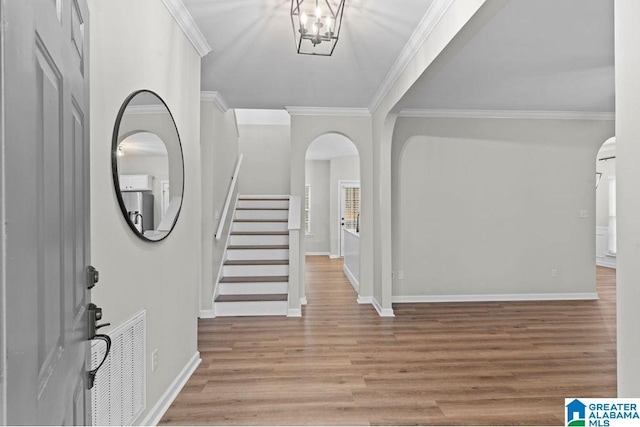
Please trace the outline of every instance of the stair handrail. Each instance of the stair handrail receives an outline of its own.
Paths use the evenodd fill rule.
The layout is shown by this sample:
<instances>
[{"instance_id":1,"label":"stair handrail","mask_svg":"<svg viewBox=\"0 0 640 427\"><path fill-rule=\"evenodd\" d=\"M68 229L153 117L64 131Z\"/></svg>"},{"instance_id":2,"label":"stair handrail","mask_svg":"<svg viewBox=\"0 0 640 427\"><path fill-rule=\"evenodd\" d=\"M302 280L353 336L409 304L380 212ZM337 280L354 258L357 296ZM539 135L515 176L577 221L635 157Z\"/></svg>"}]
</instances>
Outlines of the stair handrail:
<instances>
[{"instance_id":1,"label":"stair handrail","mask_svg":"<svg viewBox=\"0 0 640 427\"><path fill-rule=\"evenodd\" d=\"M240 154L232 177L222 214L220 218L217 230L215 234L215 239L218 240L221 238L224 227L231 203L235 189L238 178L240 168L243 158L243 154Z\"/></svg>"}]
</instances>

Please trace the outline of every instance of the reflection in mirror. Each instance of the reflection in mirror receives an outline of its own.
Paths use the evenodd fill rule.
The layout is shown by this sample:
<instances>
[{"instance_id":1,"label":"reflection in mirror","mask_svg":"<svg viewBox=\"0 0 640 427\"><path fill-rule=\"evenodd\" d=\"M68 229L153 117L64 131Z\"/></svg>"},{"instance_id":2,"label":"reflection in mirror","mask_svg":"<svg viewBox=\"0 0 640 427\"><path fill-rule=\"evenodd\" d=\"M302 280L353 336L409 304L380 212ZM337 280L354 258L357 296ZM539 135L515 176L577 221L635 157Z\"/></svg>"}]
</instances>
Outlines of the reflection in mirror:
<instances>
[{"instance_id":1,"label":"reflection in mirror","mask_svg":"<svg viewBox=\"0 0 640 427\"><path fill-rule=\"evenodd\" d=\"M154 241L163 240L173 228L180 211L183 189L183 162L182 151L178 133L172 117L164 102L155 94L149 91L140 91L130 96L121 107L114 131L114 137L112 145L112 162L114 183L121 210L129 226L137 235L145 240Z\"/></svg>"}]
</instances>

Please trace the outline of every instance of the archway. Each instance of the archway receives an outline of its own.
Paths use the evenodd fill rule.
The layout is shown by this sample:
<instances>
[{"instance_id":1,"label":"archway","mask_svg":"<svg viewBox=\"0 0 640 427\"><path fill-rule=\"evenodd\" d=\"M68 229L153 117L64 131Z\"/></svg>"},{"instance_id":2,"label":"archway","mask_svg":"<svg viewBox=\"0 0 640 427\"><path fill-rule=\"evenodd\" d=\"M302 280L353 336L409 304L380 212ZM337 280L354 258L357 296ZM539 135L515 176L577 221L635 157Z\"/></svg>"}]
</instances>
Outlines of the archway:
<instances>
[{"instance_id":1,"label":"archway","mask_svg":"<svg viewBox=\"0 0 640 427\"><path fill-rule=\"evenodd\" d=\"M615 268L616 264L617 243L616 234L616 144L614 136L603 143L598 152L596 158L595 170L596 186L595 184L596 199L596 266Z\"/></svg>"},{"instance_id":2,"label":"archway","mask_svg":"<svg viewBox=\"0 0 640 427\"><path fill-rule=\"evenodd\" d=\"M360 158L358 149L351 139L339 133L330 132L321 135L313 140L308 146L305 156L304 229L305 256L318 256L344 260L343 270L356 291L359 292L360 214L360 187L361 183L360 170Z\"/></svg>"}]
</instances>

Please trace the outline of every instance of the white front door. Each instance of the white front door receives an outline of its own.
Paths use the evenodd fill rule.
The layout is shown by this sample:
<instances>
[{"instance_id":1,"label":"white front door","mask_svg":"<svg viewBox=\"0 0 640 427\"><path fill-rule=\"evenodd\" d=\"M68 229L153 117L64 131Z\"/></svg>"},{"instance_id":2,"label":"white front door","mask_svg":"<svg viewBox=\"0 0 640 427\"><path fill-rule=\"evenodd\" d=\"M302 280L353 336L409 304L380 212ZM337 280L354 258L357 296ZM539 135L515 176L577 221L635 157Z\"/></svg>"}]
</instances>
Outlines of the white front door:
<instances>
[{"instance_id":1,"label":"white front door","mask_svg":"<svg viewBox=\"0 0 640 427\"><path fill-rule=\"evenodd\" d=\"M88 8L85 0L2 0L1 80L0 116L4 123L1 136L2 168L0 194L3 210L1 238L5 245L1 254L4 270L1 284L5 293L2 312L4 371L4 422L9 424L54 425L90 424L90 395L85 384L89 349L87 305L90 301L86 270L89 263L89 129Z\"/></svg>"},{"instance_id":2,"label":"white front door","mask_svg":"<svg viewBox=\"0 0 640 427\"><path fill-rule=\"evenodd\" d=\"M359 220L360 204L360 185L359 181L339 181L340 189L340 206L339 210L340 214L339 223L339 256L344 258L344 229L356 229Z\"/></svg>"}]
</instances>

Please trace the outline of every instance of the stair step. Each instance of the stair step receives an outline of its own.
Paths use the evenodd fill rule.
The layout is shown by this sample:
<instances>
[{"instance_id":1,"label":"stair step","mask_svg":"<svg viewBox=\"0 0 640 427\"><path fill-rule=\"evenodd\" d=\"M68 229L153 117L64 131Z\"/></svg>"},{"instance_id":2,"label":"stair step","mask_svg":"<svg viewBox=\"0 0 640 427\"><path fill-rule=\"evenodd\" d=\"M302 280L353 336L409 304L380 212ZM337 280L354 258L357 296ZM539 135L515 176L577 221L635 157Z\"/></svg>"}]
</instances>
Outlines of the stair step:
<instances>
[{"instance_id":1,"label":"stair step","mask_svg":"<svg viewBox=\"0 0 640 427\"><path fill-rule=\"evenodd\" d=\"M241 235L245 236L250 235L269 236L280 235L289 235L289 231L237 231L233 231L229 234L234 235Z\"/></svg>"},{"instance_id":2,"label":"stair step","mask_svg":"<svg viewBox=\"0 0 640 427\"><path fill-rule=\"evenodd\" d=\"M229 260L225 261L224 265L289 265L289 260L284 259L282 260Z\"/></svg>"},{"instance_id":3,"label":"stair step","mask_svg":"<svg viewBox=\"0 0 640 427\"><path fill-rule=\"evenodd\" d=\"M287 301L289 295L285 294L249 294L245 295L218 295L215 300L215 302L221 302L219 303L230 302L246 302L269 301Z\"/></svg>"},{"instance_id":4,"label":"stair step","mask_svg":"<svg viewBox=\"0 0 640 427\"><path fill-rule=\"evenodd\" d=\"M289 245L230 245L229 247L228 245L228 250L248 250L257 249L261 250L264 249L289 249Z\"/></svg>"},{"instance_id":5,"label":"stair step","mask_svg":"<svg viewBox=\"0 0 640 427\"><path fill-rule=\"evenodd\" d=\"M232 222L245 223L246 223L267 222L269 223L276 222L281 222L285 223L288 222L288 219L234 219L234 221Z\"/></svg>"},{"instance_id":6,"label":"stair step","mask_svg":"<svg viewBox=\"0 0 640 427\"><path fill-rule=\"evenodd\" d=\"M263 282L288 282L288 276L234 276L230 277L225 277L221 278L220 283L243 283L248 282L252 283Z\"/></svg>"}]
</instances>

